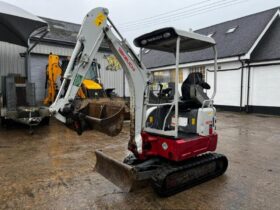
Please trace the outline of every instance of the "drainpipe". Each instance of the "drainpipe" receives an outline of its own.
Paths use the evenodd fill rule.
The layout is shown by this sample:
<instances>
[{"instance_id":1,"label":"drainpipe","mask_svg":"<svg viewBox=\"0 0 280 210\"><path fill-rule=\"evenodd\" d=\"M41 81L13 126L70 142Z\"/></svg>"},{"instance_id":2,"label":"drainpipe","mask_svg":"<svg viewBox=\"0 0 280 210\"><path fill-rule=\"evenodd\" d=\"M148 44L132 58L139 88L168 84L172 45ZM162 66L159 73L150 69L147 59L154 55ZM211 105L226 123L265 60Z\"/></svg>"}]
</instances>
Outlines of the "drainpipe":
<instances>
[{"instance_id":1,"label":"drainpipe","mask_svg":"<svg viewBox=\"0 0 280 210\"><path fill-rule=\"evenodd\" d=\"M247 99L246 112L249 113L249 104L250 90L250 82L251 68L249 61L247 64L248 66L248 72L247 87Z\"/></svg>"},{"instance_id":2,"label":"drainpipe","mask_svg":"<svg viewBox=\"0 0 280 210\"><path fill-rule=\"evenodd\" d=\"M239 57L239 61L241 64L241 79L240 94L240 111L242 111L243 99L243 84L244 70L244 62L242 61L240 55Z\"/></svg>"}]
</instances>

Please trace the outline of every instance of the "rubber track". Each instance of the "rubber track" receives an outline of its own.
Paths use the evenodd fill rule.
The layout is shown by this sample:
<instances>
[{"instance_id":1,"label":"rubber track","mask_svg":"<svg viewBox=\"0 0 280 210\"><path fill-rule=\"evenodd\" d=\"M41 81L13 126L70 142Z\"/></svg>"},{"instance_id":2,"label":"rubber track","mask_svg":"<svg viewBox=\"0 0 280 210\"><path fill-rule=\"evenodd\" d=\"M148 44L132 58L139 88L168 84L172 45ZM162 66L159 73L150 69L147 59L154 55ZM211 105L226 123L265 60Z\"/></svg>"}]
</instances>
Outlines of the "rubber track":
<instances>
[{"instance_id":1,"label":"rubber track","mask_svg":"<svg viewBox=\"0 0 280 210\"><path fill-rule=\"evenodd\" d=\"M214 153L209 153L194 158L187 161L183 164L177 165L171 165L168 167L163 167L153 176L152 181L152 185L154 189L159 196L165 197L170 196L207 181L221 175L226 171L228 165L228 161L225 155ZM210 163L216 162L215 171L209 172L208 171L202 176L197 177L191 180L189 180L185 183L170 189L166 189L166 179L168 176L183 172L183 173L187 173L188 170L195 170L193 169L203 170L207 165L211 167Z\"/></svg>"}]
</instances>

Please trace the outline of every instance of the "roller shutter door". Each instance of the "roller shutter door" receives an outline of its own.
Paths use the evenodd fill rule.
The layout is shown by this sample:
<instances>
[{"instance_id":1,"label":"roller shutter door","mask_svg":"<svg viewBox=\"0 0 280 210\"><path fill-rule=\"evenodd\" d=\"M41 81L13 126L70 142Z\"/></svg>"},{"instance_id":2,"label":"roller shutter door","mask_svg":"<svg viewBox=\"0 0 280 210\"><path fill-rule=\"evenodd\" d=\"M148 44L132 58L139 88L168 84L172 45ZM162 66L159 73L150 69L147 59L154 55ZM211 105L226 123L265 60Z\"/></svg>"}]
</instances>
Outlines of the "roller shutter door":
<instances>
[{"instance_id":1,"label":"roller shutter door","mask_svg":"<svg viewBox=\"0 0 280 210\"><path fill-rule=\"evenodd\" d=\"M30 61L30 78L31 82L35 83L36 93L36 99L37 103L42 103L45 97L45 92L46 92L45 88L46 76L46 66L48 63L48 56L44 55L32 55Z\"/></svg>"}]
</instances>

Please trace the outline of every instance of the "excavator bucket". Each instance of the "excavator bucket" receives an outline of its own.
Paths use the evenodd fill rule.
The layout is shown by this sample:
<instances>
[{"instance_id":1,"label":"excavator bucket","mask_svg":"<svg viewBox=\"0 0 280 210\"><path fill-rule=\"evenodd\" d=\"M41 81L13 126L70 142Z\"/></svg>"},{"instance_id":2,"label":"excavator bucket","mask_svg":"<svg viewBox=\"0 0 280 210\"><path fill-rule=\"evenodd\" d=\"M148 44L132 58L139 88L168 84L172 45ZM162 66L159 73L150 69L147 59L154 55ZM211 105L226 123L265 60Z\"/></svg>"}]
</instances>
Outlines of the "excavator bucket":
<instances>
[{"instance_id":1,"label":"excavator bucket","mask_svg":"<svg viewBox=\"0 0 280 210\"><path fill-rule=\"evenodd\" d=\"M80 107L79 111L85 114L85 119L88 125L93 129L95 129L107 134L110 136L114 136L118 135L121 131L123 126L124 116L124 105L120 103L114 103L113 101L95 100L85 100Z\"/></svg>"},{"instance_id":2,"label":"excavator bucket","mask_svg":"<svg viewBox=\"0 0 280 210\"><path fill-rule=\"evenodd\" d=\"M148 179L143 178L141 179L135 171L133 167L124 163L118 161L114 158L111 157L107 155L103 152L99 150L95 151L96 156L96 160L95 171L117 186L125 192L129 192L134 191L140 188L143 188L147 186Z\"/></svg>"}]
</instances>

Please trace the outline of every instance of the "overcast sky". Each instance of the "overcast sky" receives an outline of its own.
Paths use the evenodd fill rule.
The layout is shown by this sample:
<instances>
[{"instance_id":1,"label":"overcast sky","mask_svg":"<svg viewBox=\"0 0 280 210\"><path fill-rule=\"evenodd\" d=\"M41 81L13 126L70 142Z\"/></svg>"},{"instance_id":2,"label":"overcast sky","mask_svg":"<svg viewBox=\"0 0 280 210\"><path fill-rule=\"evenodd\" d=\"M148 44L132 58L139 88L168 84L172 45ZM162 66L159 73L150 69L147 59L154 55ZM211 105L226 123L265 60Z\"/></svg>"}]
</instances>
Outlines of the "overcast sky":
<instances>
[{"instance_id":1,"label":"overcast sky","mask_svg":"<svg viewBox=\"0 0 280 210\"><path fill-rule=\"evenodd\" d=\"M161 27L168 26L172 26L186 30L193 29L193 30L201 28L261 11L280 6L280 0L1 0L20 7L36 15L76 23L80 23L87 12L93 8L101 6L109 9L110 17L121 32L131 43L137 36Z\"/></svg>"}]
</instances>

